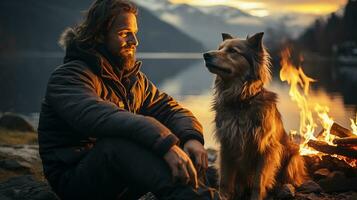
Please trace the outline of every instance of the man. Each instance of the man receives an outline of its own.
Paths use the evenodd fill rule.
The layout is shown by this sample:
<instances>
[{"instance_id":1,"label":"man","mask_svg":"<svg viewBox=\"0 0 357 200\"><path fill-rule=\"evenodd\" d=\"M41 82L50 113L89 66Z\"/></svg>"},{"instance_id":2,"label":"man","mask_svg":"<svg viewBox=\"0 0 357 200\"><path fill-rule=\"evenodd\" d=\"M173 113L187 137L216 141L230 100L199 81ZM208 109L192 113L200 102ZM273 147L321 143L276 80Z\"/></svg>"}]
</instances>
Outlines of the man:
<instances>
[{"instance_id":1,"label":"man","mask_svg":"<svg viewBox=\"0 0 357 200\"><path fill-rule=\"evenodd\" d=\"M138 42L136 35L138 30L136 18L137 8L127 0L97 0L91 6L84 21L75 27L67 29L62 35L60 42L66 50L64 64L58 67L51 75L42 107L38 131L40 150L45 175L55 192L63 199L96 199L137 198L149 191L153 193L160 199L210 199L212 195L210 188L198 188L197 174L207 168L207 154L203 146L202 127L192 113L182 107L168 95L159 91L139 69L141 64L135 60L135 52Z\"/></svg>"}]
</instances>

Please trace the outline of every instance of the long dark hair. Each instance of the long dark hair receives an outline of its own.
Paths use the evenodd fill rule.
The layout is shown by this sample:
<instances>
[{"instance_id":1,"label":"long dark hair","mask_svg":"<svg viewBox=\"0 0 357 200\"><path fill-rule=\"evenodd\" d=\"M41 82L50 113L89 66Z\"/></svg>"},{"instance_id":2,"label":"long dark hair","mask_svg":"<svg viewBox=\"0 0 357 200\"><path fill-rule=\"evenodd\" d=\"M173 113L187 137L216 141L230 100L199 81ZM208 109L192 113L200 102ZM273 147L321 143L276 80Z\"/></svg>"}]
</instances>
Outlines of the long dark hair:
<instances>
[{"instance_id":1,"label":"long dark hair","mask_svg":"<svg viewBox=\"0 0 357 200\"><path fill-rule=\"evenodd\" d=\"M107 32L111 26L116 16L120 15L123 12L129 12L137 15L138 11L136 5L131 2L127 0L96 0L85 13L85 19L79 24L72 28L67 28L62 34L59 42L61 46L65 48L68 44L68 34L72 35L70 39L87 46L93 47L99 44L104 42L105 36Z\"/></svg>"}]
</instances>

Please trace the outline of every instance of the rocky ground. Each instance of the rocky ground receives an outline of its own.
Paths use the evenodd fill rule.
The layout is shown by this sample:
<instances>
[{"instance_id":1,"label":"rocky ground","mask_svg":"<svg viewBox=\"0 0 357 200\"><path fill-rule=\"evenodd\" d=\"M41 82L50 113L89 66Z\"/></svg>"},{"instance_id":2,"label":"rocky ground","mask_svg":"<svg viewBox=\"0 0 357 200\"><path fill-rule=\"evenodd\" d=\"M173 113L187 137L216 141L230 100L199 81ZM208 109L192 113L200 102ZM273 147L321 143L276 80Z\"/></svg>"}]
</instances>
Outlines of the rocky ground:
<instances>
[{"instance_id":1,"label":"rocky ground","mask_svg":"<svg viewBox=\"0 0 357 200\"><path fill-rule=\"evenodd\" d=\"M42 165L38 153L38 144L0 144L0 200L21 200L25 199L32 200L59 200L51 190L43 176L42 171ZM36 134L34 133L26 133L29 134Z\"/></svg>"},{"instance_id":2,"label":"rocky ground","mask_svg":"<svg viewBox=\"0 0 357 200\"><path fill-rule=\"evenodd\" d=\"M1 117L0 120L0 200L57 200L59 199L51 190L43 176L41 161L38 154L37 133L27 130L12 130L1 128ZM318 158L308 158L307 162L312 180L305 183L300 188L295 188L291 185L284 185L274 197L270 197L269 200L280 199L311 200L357 200L357 173L356 169L342 164L334 159L329 159L321 161L315 160ZM210 165L213 166L217 156L217 151L210 149L209 154ZM152 194L148 194L139 200L155 199ZM214 171L210 171L213 178L214 176Z\"/></svg>"}]
</instances>

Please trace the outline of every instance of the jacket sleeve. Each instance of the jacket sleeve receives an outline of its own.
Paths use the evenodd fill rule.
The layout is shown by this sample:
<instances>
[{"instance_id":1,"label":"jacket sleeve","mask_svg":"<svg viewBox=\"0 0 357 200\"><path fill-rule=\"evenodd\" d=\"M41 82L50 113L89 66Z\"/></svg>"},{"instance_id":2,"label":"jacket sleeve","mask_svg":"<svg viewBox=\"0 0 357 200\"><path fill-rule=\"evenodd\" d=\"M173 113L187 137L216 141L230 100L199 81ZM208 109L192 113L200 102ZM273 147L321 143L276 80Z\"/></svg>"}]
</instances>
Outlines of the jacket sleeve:
<instances>
[{"instance_id":1,"label":"jacket sleeve","mask_svg":"<svg viewBox=\"0 0 357 200\"><path fill-rule=\"evenodd\" d=\"M84 138L93 137L120 137L129 139L139 143L151 149L159 155L164 155L173 145L178 143L178 138L166 127L152 117L134 114L120 108L114 104L104 100L97 95L95 88L98 83L95 79L95 75L87 68L80 65L71 64L58 68L52 75L49 81L46 94L46 100L59 116L64 120Z\"/></svg>"},{"instance_id":2,"label":"jacket sleeve","mask_svg":"<svg viewBox=\"0 0 357 200\"><path fill-rule=\"evenodd\" d=\"M165 93L159 91L156 87L145 75L141 73L143 77L145 85L145 97L143 105L141 112L142 114L154 117L170 129L180 140L180 145L182 145L187 141L191 139L195 139L199 141L204 145L204 140L202 126L190 111L182 107L170 96Z\"/></svg>"}]
</instances>

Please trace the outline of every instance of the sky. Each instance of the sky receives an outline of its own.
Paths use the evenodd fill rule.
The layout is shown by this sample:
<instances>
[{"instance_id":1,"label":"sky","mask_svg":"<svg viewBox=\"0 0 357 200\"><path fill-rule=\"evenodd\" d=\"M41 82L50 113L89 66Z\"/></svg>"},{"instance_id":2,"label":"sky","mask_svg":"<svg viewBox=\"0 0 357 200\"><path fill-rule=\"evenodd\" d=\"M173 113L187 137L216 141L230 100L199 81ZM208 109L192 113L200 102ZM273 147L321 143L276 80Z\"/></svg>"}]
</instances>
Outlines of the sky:
<instances>
[{"instance_id":1,"label":"sky","mask_svg":"<svg viewBox=\"0 0 357 200\"><path fill-rule=\"evenodd\" d=\"M177 4L184 3L192 5L203 6L208 6L223 5L235 7L244 11L252 15L262 17L270 15L281 14L285 14L291 12L303 14L320 15L325 15L338 10L347 3L347 0L266 0L262 1L252 0L168 0L172 3Z\"/></svg>"}]
</instances>

